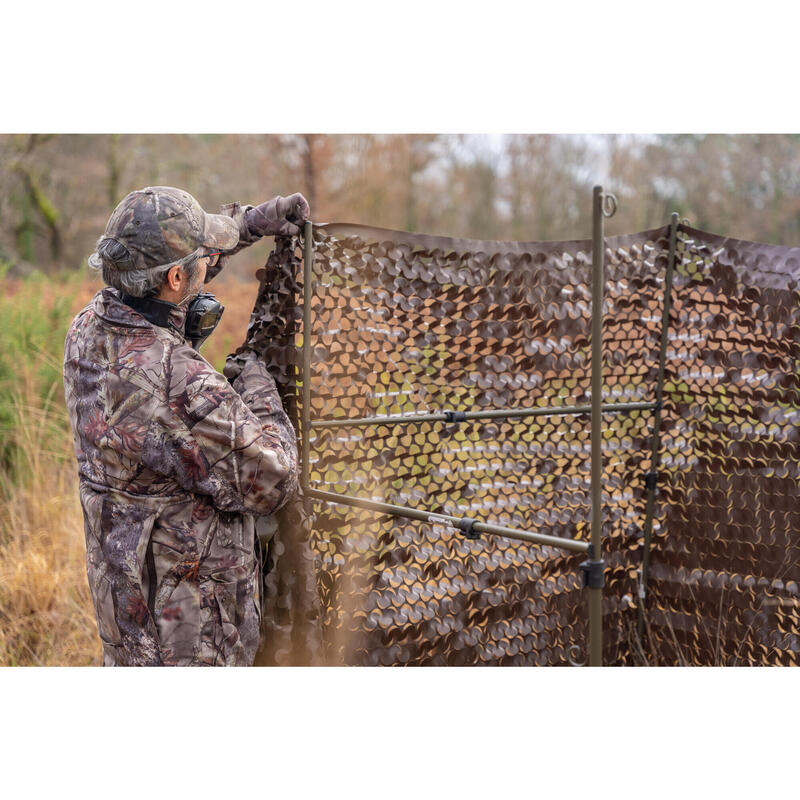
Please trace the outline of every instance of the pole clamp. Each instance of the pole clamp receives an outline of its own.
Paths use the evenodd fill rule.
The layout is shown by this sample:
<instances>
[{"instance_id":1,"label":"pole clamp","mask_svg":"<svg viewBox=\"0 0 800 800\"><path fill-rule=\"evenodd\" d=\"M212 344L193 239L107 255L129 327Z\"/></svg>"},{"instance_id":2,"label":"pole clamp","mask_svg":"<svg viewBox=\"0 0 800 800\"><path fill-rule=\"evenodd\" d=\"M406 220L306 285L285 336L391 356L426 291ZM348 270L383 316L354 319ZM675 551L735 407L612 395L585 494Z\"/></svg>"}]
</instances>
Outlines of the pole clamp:
<instances>
[{"instance_id":1,"label":"pole clamp","mask_svg":"<svg viewBox=\"0 0 800 800\"><path fill-rule=\"evenodd\" d=\"M472 540L476 540L480 538L480 533L473 530L476 520L469 518L461 518L458 523L458 527L463 532L466 539Z\"/></svg>"},{"instance_id":2,"label":"pole clamp","mask_svg":"<svg viewBox=\"0 0 800 800\"><path fill-rule=\"evenodd\" d=\"M583 562L579 565L584 574L584 588L602 589L605 584L604 575L605 561L601 559L597 560L590 559Z\"/></svg>"},{"instance_id":3,"label":"pole clamp","mask_svg":"<svg viewBox=\"0 0 800 800\"><path fill-rule=\"evenodd\" d=\"M645 474L645 487L647 490L654 491L656 490L658 481L659 473L656 471L651 471L646 473Z\"/></svg>"},{"instance_id":4,"label":"pole clamp","mask_svg":"<svg viewBox=\"0 0 800 800\"><path fill-rule=\"evenodd\" d=\"M462 411L446 410L442 413L444 413L447 422L451 423L454 422L461 422L466 421L466 412Z\"/></svg>"}]
</instances>

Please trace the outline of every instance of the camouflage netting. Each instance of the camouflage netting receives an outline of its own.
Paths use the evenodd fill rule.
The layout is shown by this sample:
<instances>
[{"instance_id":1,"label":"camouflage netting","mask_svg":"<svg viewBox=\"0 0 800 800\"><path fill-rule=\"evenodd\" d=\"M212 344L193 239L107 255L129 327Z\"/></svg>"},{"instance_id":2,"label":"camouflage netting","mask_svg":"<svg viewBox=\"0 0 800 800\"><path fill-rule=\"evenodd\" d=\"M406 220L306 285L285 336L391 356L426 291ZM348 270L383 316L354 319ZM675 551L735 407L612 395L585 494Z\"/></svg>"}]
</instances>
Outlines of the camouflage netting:
<instances>
[{"instance_id":1,"label":"camouflage netting","mask_svg":"<svg viewBox=\"0 0 800 800\"><path fill-rule=\"evenodd\" d=\"M651 411L604 414L604 663L797 663L800 646L798 635L800 506L797 502L800 320L798 285L800 250L736 241L680 227L662 413L661 467L642 653L635 636L645 509L644 474L650 469ZM311 419L318 420L410 413L571 405L590 402L591 242L481 242L334 224L315 228L312 346ZM563 664L586 655L588 613L578 554L487 535L473 542L451 528L299 497L280 514L267 583L269 627L263 663L396 664ZM461 422L314 428L310 434L312 487L586 541L590 514L590 427L588 414ZM655 398L669 228L606 239L605 402L651 401ZM302 256L297 239L279 239L267 265L246 343L263 354L298 430L302 331Z\"/></svg>"},{"instance_id":2,"label":"camouflage netting","mask_svg":"<svg viewBox=\"0 0 800 800\"><path fill-rule=\"evenodd\" d=\"M800 427L800 250L730 239L683 226L678 246L664 398L668 415L662 441L659 528L654 541L647 610L650 629L649 657L657 663L723 664L797 664L800 659Z\"/></svg>"}]
</instances>

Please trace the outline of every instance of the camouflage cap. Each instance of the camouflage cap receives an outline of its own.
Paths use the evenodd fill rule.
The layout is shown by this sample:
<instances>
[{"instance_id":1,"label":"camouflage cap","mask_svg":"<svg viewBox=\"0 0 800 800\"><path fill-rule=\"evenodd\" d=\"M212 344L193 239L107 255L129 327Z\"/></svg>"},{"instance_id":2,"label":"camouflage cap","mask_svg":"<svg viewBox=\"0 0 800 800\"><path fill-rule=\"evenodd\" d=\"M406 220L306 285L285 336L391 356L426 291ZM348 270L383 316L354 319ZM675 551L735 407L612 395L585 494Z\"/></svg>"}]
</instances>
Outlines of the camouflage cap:
<instances>
[{"instance_id":1,"label":"camouflage cap","mask_svg":"<svg viewBox=\"0 0 800 800\"><path fill-rule=\"evenodd\" d=\"M206 213L194 197L182 190L172 187L154 186L131 192L118 205L109 219L103 236L98 242L96 251L89 259L90 265L98 267L103 263L122 271L147 269L181 262L204 247L225 251L233 249L240 242L237 224L230 217Z\"/></svg>"}]
</instances>

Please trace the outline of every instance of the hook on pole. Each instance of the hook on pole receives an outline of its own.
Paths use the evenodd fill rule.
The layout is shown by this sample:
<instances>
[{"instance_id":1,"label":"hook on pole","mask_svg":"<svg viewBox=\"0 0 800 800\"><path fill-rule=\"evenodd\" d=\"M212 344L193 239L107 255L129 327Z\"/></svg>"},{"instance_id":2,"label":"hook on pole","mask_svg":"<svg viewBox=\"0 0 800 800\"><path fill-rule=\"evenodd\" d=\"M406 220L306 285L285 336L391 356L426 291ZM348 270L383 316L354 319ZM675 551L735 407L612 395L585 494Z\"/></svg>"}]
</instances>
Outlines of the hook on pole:
<instances>
[{"instance_id":1,"label":"hook on pole","mask_svg":"<svg viewBox=\"0 0 800 800\"><path fill-rule=\"evenodd\" d=\"M602 212L604 217L609 218L615 214L617 210L617 200L614 194L610 193L603 193L602 198Z\"/></svg>"}]
</instances>

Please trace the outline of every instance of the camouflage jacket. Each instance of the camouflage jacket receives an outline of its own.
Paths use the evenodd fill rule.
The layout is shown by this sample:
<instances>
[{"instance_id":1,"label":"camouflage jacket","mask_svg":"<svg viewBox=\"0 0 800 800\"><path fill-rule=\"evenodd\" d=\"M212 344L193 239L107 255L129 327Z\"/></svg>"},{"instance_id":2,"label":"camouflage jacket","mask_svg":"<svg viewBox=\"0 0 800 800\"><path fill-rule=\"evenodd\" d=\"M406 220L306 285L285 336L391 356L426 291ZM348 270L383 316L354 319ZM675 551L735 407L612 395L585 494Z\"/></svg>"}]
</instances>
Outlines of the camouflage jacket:
<instances>
[{"instance_id":1,"label":"camouflage jacket","mask_svg":"<svg viewBox=\"0 0 800 800\"><path fill-rule=\"evenodd\" d=\"M101 290L72 323L65 341L64 386L78 463L80 499L84 516L88 575L106 665L251 665L258 647L261 611L259 567L255 545L255 516L273 514L297 491L297 450L294 430L283 408L273 380L261 362L252 356L231 384L176 332L153 325L119 300L116 289ZM182 330L186 309L177 309L171 320Z\"/></svg>"}]
</instances>

